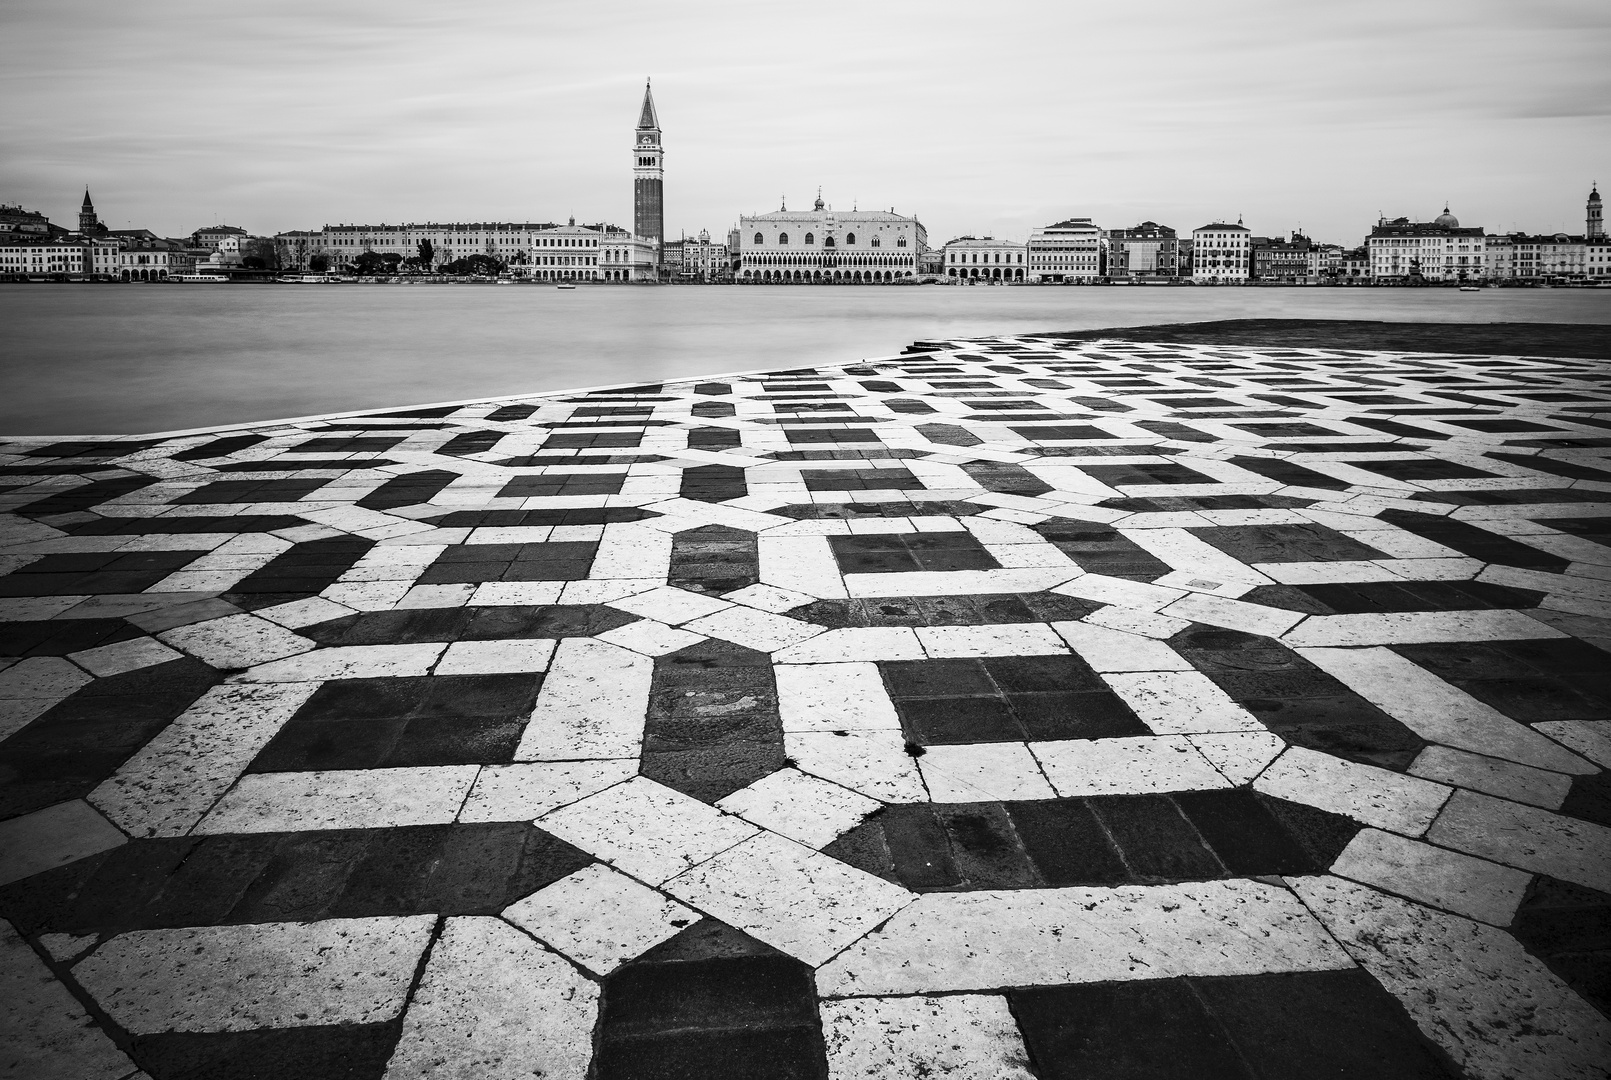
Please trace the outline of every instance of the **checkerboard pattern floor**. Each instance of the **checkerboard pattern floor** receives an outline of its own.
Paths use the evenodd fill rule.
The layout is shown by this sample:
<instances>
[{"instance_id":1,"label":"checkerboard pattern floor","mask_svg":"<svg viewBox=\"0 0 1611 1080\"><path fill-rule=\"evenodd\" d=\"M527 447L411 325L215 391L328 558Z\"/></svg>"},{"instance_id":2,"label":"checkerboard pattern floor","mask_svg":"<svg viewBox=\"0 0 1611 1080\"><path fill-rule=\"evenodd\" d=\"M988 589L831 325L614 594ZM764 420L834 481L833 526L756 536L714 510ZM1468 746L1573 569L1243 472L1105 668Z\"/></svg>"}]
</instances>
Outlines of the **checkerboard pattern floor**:
<instances>
[{"instance_id":1,"label":"checkerboard pattern floor","mask_svg":"<svg viewBox=\"0 0 1611 1080\"><path fill-rule=\"evenodd\" d=\"M1601 1077L1611 1056L1611 370L1593 360L1007 339L920 342L905 355L845 366L408 410L179 437L0 443L0 940L5 1067L30 1078L801 1077Z\"/></svg>"}]
</instances>

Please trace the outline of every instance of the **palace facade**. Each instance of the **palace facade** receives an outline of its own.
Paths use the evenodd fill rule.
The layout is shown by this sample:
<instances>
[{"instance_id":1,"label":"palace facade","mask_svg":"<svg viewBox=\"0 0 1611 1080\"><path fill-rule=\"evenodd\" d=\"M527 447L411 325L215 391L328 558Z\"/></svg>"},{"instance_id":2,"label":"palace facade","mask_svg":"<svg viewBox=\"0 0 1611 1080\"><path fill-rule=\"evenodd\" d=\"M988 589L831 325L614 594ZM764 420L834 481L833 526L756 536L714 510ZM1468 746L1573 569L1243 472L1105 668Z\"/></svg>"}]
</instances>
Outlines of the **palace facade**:
<instances>
[{"instance_id":1,"label":"palace facade","mask_svg":"<svg viewBox=\"0 0 1611 1080\"><path fill-rule=\"evenodd\" d=\"M799 284L814 283L887 284L915 278L918 272L918 256L927 250L927 232L919 220L890 211L838 212L826 206L819 194L811 210L789 212L784 205L778 212L740 217L739 233L741 249L735 256L737 282L752 284Z\"/></svg>"}]
</instances>

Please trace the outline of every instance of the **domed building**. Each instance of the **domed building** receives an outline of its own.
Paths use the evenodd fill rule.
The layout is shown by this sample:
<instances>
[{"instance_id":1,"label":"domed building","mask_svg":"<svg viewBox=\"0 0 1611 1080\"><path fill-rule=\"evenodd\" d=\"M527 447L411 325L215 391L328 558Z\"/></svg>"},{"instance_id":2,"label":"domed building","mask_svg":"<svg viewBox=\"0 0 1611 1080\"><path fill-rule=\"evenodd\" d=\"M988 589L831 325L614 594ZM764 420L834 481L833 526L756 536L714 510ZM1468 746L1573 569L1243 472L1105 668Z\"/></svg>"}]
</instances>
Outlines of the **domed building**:
<instances>
[{"instance_id":1,"label":"domed building","mask_svg":"<svg viewBox=\"0 0 1611 1080\"><path fill-rule=\"evenodd\" d=\"M1446 204L1443 213L1430 222L1412 222L1404 216L1390 221L1383 218L1366 240L1371 276L1375 281L1413 284L1479 280L1485 276L1486 248L1484 231L1481 227L1464 228Z\"/></svg>"}]
</instances>

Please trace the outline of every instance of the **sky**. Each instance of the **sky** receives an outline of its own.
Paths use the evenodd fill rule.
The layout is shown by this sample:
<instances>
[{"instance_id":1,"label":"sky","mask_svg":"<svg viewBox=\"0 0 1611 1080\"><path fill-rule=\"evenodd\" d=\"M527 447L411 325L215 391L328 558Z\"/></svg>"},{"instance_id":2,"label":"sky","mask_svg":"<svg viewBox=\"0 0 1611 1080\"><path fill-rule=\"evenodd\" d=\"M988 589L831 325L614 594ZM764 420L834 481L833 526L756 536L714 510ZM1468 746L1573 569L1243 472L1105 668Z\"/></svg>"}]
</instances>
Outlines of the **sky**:
<instances>
[{"instance_id":1,"label":"sky","mask_svg":"<svg viewBox=\"0 0 1611 1080\"><path fill-rule=\"evenodd\" d=\"M1611 6L1607 0L1149 0L1145 2L876 0L775 3L729 0L452 0L276 0L272 4L186 0L0 0L0 202L21 204L71 226L86 184L104 223L178 236L220 222L261 234L341 223L502 220L632 223L631 134L649 76L666 140L666 235L723 234L743 214L810 205L819 187L830 206L915 213L935 246L964 233L1022 240L1033 227L1077 215L1114 228L1150 219L1183 230L1240 216L1257 235L1302 231L1319 241L1358 244L1379 215L1428 220L1449 204L1462 223L1495 231L1580 232L1591 180L1611 185Z\"/></svg>"}]
</instances>

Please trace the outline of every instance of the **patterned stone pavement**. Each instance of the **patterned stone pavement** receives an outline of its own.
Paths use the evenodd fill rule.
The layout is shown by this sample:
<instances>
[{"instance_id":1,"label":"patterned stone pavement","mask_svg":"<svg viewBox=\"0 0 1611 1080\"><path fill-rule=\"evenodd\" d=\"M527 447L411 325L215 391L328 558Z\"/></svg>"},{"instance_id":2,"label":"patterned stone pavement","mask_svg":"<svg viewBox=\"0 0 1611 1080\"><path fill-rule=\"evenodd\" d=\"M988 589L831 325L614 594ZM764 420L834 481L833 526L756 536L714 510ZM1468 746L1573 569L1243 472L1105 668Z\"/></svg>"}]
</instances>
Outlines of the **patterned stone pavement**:
<instances>
[{"instance_id":1,"label":"patterned stone pavement","mask_svg":"<svg viewBox=\"0 0 1611 1080\"><path fill-rule=\"evenodd\" d=\"M5 1074L28 1078L801 1077L1592 1077L1611 1063L1611 722L1611 403L1611 370L1592 360L1008 339L921 343L907 355L852 365L324 419L178 437L1 444L0 912Z\"/></svg>"}]
</instances>

